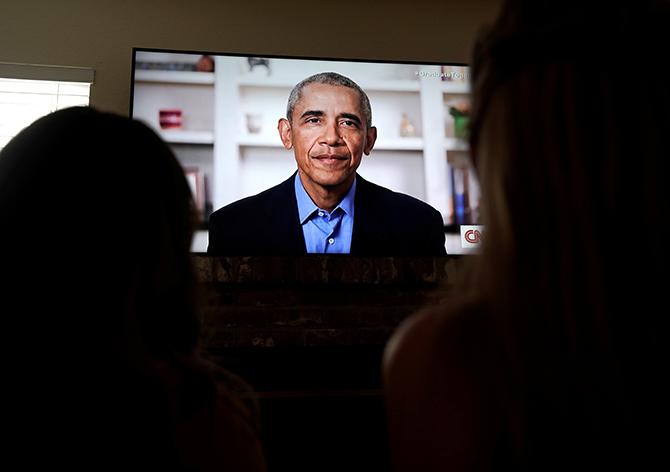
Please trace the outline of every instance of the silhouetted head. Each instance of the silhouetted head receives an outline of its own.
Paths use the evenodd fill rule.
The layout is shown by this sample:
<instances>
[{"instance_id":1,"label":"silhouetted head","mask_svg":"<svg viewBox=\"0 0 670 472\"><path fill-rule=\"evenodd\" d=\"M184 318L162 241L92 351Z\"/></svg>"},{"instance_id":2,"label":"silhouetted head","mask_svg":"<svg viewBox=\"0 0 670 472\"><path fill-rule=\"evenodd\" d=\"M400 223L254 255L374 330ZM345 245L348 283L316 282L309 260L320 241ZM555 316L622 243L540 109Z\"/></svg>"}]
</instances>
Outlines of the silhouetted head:
<instances>
[{"instance_id":1,"label":"silhouetted head","mask_svg":"<svg viewBox=\"0 0 670 472\"><path fill-rule=\"evenodd\" d=\"M198 327L194 304L194 281L189 252L195 218L190 190L179 163L167 145L147 126L135 120L78 106L47 115L20 132L0 153L0 275L5 289L0 304L12 356L8 390L19 415L15 439L45 447L51 444L54 464L69 457L86 464L89 458L102 455L122 463L135 456L142 464L174 461L172 429L174 400L178 395L170 384L180 378L175 369L181 359L191 358L197 343ZM49 437L44 441L35 439L36 430ZM68 435L58 428L70 429Z\"/></svg>"},{"instance_id":2,"label":"silhouetted head","mask_svg":"<svg viewBox=\"0 0 670 472\"><path fill-rule=\"evenodd\" d=\"M135 359L139 353L162 357L191 352L196 344L197 328L192 302L193 279L189 256L194 217L191 195L181 167L169 148L151 129L137 121L85 107L75 107L56 112L39 119L16 136L0 153L0 202L2 277L8 281L18 305L2 313L23 325L29 321L36 329L25 341L41 342L39 349L50 346L53 357L84 349L89 358L112 361L113 357Z\"/></svg>"},{"instance_id":3,"label":"silhouetted head","mask_svg":"<svg viewBox=\"0 0 670 472\"><path fill-rule=\"evenodd\" d=\"M519 402L509 406L516 453L528 470L545 466L547 457L557 458L548 468L561 471L577 460L586 467L618 467L648 468L662 455L662 422L656 419L668 399L658 377L667 356L664 322L656 307L666 305L668 253L670 234L662 222L670 212L670 195L667 190L670 93L667 54L661 49L670 42L668 1L608 2L512 0L505 2L497 22L482 35L474 50L471 72L473 100L470 134L471 148L481 186L484 238L481 256L469 260L472 272L457 293L468 292L486 308L509 362L519 374L505 377Z\"/></svg>"},{"instance_id":4,"label":"silhouetted head","mask_svg":"<svg viewBox=\"0 0 670 472\"><path fill-rule=\"evenodd\" d=\"M6 336L5 399L13 410L2 418L12 432L10 448L28 468L64 466L69 470L121 470L131 464L139 470L203 470L233 452L220 450L226 445L217 426L217 387L212 374L197 354L198 329L190 248L196 215L189 187L182 168L166 143L152 130L138 121L80 106L52 113L23 130L0 153L0 279L3 290L0 305Z\"/></svg>"},{"instance_id":5,"label":"silhouetted head","mask_svg":"<svg viewBox=\"0 0 670 472\"><path fill-rule=\"evenodd\" d=\"M565 288L567 284L581 285L617 273L601 264L606 260L619 264L616 257L626 251L636 251L637 225L655 221L669 209L663 178L668 175L666 141L669 131L667 74L669 61L658 55L658 45L668 44L668 3L650 1L619 3L510 0L504 4L499 20L482 36L475 47L472 70L473 92L473 115L471 121L471 144L482 188L483 201L482 210L487 230L484 250L496 261L497 271L508 278L494 284L506 293L505 283L542 284ZM667 246L667 238L658 230L644 236L644 247L656 251ZM546 280L535 277L544 269Z\"/></svg>"}]
</instances>

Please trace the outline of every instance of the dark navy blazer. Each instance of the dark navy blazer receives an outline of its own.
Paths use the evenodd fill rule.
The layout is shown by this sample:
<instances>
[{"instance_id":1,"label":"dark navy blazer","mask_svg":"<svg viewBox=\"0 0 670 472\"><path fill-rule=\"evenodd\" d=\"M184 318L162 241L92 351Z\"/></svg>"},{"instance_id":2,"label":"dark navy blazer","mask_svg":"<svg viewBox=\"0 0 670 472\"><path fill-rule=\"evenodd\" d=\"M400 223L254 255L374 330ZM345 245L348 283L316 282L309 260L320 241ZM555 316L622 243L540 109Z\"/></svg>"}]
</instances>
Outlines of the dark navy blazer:
<instances>
[{"instance_id":1,"label":"dark navy blazer","mask_svg":"<svg viewBox=\"0 0 670 472\"><path fill-rule=\"evenodd\" d=\"M362 256L437 256L445 254L445 233L441 214L431 206L413 197L395 192L370 182L357 175L353 232L350 254ZM278 256L307 254L303 233L299 220L294 184L294 175L284 182L258 194L232 203L212 213L209 220L209 237L208 254L224 256Z\"/></svg>"}]
</instances>

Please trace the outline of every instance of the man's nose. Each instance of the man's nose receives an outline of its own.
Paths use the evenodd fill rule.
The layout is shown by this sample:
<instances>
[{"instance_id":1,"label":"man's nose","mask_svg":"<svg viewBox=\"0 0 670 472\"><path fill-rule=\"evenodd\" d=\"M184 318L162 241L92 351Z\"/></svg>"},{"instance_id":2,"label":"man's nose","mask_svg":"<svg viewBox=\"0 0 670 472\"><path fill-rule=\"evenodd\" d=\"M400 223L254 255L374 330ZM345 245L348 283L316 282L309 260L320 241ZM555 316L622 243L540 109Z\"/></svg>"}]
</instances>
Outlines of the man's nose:
<instances>
[{"instance_id":1,"label":"man's nose","mask_svg":"<svg viewBox=\"0 0 670 472\"><path fill-rule=\"evenodd\" d=\"M323 132L321 136L321 143L331 146L342 144L342 139L340 135L339 130L336 123L325 126Z\"/></svg>"}]
</instances>

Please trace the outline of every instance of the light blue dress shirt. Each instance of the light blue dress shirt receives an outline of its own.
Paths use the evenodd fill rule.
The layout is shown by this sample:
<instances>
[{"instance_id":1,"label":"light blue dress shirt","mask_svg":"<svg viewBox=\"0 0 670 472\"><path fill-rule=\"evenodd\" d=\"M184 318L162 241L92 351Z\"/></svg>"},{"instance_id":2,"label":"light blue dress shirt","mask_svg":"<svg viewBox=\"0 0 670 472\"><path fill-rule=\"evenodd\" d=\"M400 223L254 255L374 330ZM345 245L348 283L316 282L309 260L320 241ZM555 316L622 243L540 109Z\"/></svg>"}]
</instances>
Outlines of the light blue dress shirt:
<instances>
[{"instance_id":1,"label":"light blue dress shirt","mask_svg":"<svg viewBox=\"0 0 670 472\"><path fill-rule=\"evenodd\" d=\"M347 254L350 252L354 219L354 199L356 188L356 178L350 189L335 209L331 212L318 208L304 188L298 173L295 175L295 191L299 216L308 253L343 253Z\"/></svg>"}]
</instances>

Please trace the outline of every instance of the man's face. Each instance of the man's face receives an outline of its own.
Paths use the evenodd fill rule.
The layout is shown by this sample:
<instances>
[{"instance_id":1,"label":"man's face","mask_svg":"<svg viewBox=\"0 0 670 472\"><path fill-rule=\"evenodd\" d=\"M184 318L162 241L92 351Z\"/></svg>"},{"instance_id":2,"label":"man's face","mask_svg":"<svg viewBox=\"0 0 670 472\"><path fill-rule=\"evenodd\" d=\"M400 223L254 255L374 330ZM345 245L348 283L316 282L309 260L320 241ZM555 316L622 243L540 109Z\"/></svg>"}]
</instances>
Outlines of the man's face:
<instances>
[{"instance_id":1,"label":"man's face","mask_svg":"<svg viewBox=\"0 0 670 472\"><path fill-rule=\"evenodd\" d=\"M355 177L355 173L360 164L363 153L368 155L372 149L376 138L376 129L367 127L361 106L358 92L348 87L313 83L304 87L301 97L294 107L291 124L287 119L280 119L278 127L282 141L286 149L293 149L303 184L309 194L312 190L327 189L332 190L347 189Z\"/></svg>"}]
</instances>

